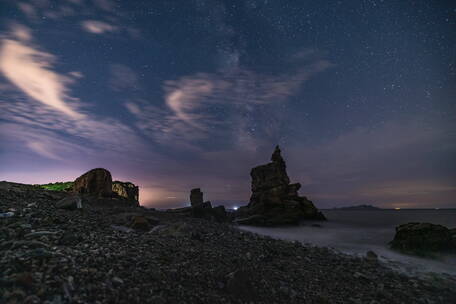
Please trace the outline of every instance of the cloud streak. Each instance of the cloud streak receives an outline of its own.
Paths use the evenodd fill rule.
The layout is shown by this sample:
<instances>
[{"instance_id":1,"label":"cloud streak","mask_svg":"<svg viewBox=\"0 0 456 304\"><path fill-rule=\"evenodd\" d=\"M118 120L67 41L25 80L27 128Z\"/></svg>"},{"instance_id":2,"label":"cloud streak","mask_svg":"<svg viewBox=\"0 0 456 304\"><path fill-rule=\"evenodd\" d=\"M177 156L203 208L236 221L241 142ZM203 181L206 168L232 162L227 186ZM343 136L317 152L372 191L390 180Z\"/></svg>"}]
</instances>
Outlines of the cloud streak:
<instances>
[{"instance_id":1,"label":"cloud streak","mask_svg":"<svg viewBox=\"0 0 456 304\"><path fill-rule=\"evenodd\" d=\"M73 106L68 101L76 101L78 100L69 96L67 85L71 80L67 77L59 75L51 69L52 63L56 59L53 55L36 49L28 44L31 37L30 33L23 27L14 27L13 32L19 40L7 39L3 39L0 51L0 70L7 79L27 95L35 100L55 109L75 119L82 119L85 115L76 111Z\"/></svg>"},{"instance_id":2,"label":"cloud streak","mask_svg":"<svg viewBox=\"0 0 456 304\"><path fill-rule=\"evenodd\" d=\"M81 23L82 28L86 31L93 34L102 34L110 32L113 32L117 30L117 27L110 24L102 21L92 20L86 20Z\"/></svg>"},{"instance_id":3,"label":"cloud streak","mask_svg":"<svg viewBox=\"0 0 456 304\"><path fill-rule=\"evenodd\" d=\"M0 118L8 123L2 123L2 133L18 135L9 139L18 138L30 150L40 155L54 160L59 159L71 149L61 149L68 146L74 151L79 150L82 154L93 150L104 151L109 154L125 152L134 147L140 150L144 148L142 142L130 127L112 118L101 118L89 113L79 110L84 104L77 98L70 96L68 85L82 77L80 72L70 72L67 76L57 73L53 66L57 59L52 54L38 50L37 47L31 45L32 37L30 31L23 26L15 25L8 38L3 38L0 53L0 71L12 85L5 84L2 92L0 106ZM87 146L83 149L77 149L78 146ZM73 103L78 102L78 109Z\"/></svg>"},{"instance_id":4,"label":"cloud streak","mask_svg":"<svg viewBox=\"0 0 456 304\"><path fill-rule=\"evenodd\" d=\"M200 73L182 77L176 80L169 80L164 83L165 103L164 107L151 106L146 102L131 101L126 104L127 109L138 119L137 126L148 136L163 144L175 144L177 139L183 145L191 146L200 141L223 132L225 137L234 139L244 146L246 142L256 145L245 129L249 127L242 115L249 115L254 112L263 112L271 105L276 105L285 102L299 90L306 81L315 75L324 71L333 65L328 61L323 59L318 59L312 62L301 65L295 72L276 75L266 75L245 69L239 68L216 73ZM277 114L270 113L271 118ZM215 128L221 125L225 128ZM229 124L235 120L236 124ZM269 132L267 128L262 132ZM271 128L274 124L270 123Z\"/></svg>"}]
</instances>

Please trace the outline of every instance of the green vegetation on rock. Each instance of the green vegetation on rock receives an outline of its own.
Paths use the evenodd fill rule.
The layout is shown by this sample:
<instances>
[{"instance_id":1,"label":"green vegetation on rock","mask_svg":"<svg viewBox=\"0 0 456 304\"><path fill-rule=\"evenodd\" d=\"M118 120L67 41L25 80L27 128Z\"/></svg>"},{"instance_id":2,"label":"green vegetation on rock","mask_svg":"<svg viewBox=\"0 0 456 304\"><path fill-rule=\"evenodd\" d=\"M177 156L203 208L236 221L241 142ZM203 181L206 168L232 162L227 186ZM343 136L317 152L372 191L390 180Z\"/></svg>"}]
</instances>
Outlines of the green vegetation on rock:
<instances>
[{"instance_id":1,"label":"green vegetation on rock","mask_svg":"<svg viewBox=\"0 0 456 304\"><path fill-rule=\"evenodd\" d=\"M70 189L73 185L73 182L57 182L55 183L50 183L46 184L38 185L39 187L46 190L59 191L66 191Z\"/></svg>"}]
</instances>

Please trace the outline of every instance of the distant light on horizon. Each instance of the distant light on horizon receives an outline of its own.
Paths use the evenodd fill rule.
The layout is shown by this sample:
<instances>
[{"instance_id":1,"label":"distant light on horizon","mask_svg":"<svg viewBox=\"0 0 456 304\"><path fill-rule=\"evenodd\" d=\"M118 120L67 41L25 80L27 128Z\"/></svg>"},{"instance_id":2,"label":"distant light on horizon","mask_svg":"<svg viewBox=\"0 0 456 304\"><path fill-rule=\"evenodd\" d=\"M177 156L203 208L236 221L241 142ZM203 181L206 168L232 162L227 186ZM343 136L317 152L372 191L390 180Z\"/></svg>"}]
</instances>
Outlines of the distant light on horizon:
<instances>
[{"instance_id":1,"label":"distant light on horizon","mask_svg":"<svg viewBox=\"0 0 456 304\"><path fill-rule=\"evenodd\" d=\"M234 205L233 210L238 210L238 208L239 207L235 206Z\"/></svg>"}]
</instances>

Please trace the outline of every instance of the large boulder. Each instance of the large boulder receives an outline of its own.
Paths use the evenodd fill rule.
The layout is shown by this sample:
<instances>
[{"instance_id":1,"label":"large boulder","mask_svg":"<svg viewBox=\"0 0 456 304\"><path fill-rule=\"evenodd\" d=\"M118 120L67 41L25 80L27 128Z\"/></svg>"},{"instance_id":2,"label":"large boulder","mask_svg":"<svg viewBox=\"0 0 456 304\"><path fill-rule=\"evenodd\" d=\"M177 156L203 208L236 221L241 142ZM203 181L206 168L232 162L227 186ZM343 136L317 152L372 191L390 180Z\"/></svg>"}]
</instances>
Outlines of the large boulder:
<instances>
[{"instance_id":1,"label":"large boulder","mask_svg":"<svg viewBox=\"0 0 456 304\"><path fill-rule=\"evenodd\" d=\"M286 164L281 155L280 147L276 146L271 158L272 162L267 164L255 167L251 171L252 184L251 185L252 194L248 205L240 208L236 213L236 222L240 224L274 226L272 225L297 224L301 219L321 220L325 220L324 215L314 206L312 202L305 197L299 196L298 191L301 186L298 182L291 184L286 170Z\"/></svg>"},{"instance_id":2,"label":"large boulder","mask_svg":"<svg viewBox=\"0 0 456 304\"><path fill-rule=\"evenodd\" d=\"M394 238L390 243L391 248L401 251L421 255L425 255L436 252L456 250L456 247L454 243L454 236L451 230L444 226L428 223L408 223L396 227L396 233Z\"/></svg>"},{"instance_id":3,"label":"large boulder","mask_svg":"<svg viewBox=\"0 0 456 304\"><path fill-rule=\"evenodd\" d=\"M129 201L139 204L139 187L130 182L113 181L112 186L112 192L113 192L119 196L128 200Z\"/></svg>"},{"instance_id":4,"label":"large boulder","mask_svg":"<svg viewBox=\"0 0 456 304\"><path fill-rule=\"evenodd\" d=\"M73 192L92 195L100 197L107 197L111 196L112 192L112 178L111 174L108 170L101 168L97 168L89 171L77 178L74 182L72 190Z\"/></svg>"}]
</instances>

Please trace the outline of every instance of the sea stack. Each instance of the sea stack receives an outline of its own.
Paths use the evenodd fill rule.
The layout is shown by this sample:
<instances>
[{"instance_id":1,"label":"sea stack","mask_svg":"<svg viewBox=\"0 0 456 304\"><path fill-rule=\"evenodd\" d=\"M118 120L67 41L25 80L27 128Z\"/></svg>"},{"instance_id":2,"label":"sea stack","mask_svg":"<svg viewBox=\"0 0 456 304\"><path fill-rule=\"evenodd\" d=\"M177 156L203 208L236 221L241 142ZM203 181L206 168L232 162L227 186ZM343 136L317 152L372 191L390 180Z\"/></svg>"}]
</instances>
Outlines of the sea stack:
<instances>
[{"instance_id":1,"label":"sea stack","mask_svg":"<svg viewBox=\"0 0 456 304\"><path fill-rule=\"evenodd\" d=\"M271 162L267 164L258 166L252 169L250 174L252 179L251 189L252 193L249 204L238 209L236 222L240 224L253 225L262 225L266 226L290 224L298 224L300 220L306 219L313 220L325 220L324 215L316 208L312 202L305 197L299 196L298 191L301 186L298 182L291 184L286 171L286 163L282 157L280 148L277 145L271 157Z\"/></svg>"},{"instance_id":2,"label":"sea stack","mask_svg":"<svg viewBox=\"0 0 456 304\"><path fill-rule=\"evenodd\" d=\"M201 188L195 188L191 190L190 197L191 206L195 206L203 204L204 200L203 199L203 192L199 189Z\"/></svg>"}]
</instances>

